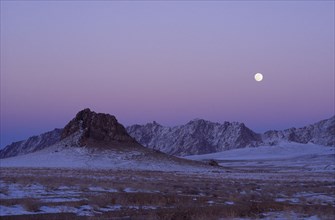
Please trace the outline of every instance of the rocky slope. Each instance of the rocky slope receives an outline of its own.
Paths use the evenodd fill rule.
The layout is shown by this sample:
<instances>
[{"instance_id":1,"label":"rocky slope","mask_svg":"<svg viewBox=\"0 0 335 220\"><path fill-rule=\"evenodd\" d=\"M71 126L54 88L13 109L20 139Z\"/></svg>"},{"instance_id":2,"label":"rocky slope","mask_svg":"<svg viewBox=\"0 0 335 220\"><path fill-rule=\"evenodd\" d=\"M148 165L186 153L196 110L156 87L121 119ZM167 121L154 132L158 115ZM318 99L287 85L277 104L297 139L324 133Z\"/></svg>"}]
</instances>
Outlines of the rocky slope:
<instances>
[{"instance_id":1,"label":"rocky slope","mask_svg":"<svg viewBox=\"0 0 335 220\"><path fill-rule=\"evenodd\" d=\"M33 136L29 138L26 140L21 141L12 143L12 144L6 146L4 149L0 150L0 158L3 158L16 156L25 154L37 151L54 144L59 141L61 137L62 129L55 129L52 131L50 131L37 136Z\"/></svg>"},{"instance_id":2,"label":"rocky slope","mask_svg":"<svg viewBox=\"0 0 335 220\"><path fill-rule=\"evenodd\" d=\"M314 124L300 128L292 128L281 131L268 131L263 134L258 134L246 127L243 123L233 122L225 122L221 124L198 119L191 121L185 125L174 127L165 127L155 122L144 125L135 125L127 127L128 133L143 145L169 154L182 156L187 155L213 153L231 149L260 146L263 145L275 145L282 141L302 143L313 143L328 146L335 146L335 117L318 122Z\"/></svg>"},{"instance_id":3,"label":"rocky slope","mask_svg":"<svg viewBox=\"0 0 335 220\"><path fill-rule=\"evenodd\" d=\"M316 144L327 146L335 146L335 116L331 117L331 118L324 120L318 122L301 128L292 128L280 131L272 130L265 132L262 136L263 142L266 144L274 145L283 140L290 141L288 142L306 143L310 142Z\"/></svg>"},{"instance_id":4,"label":"rocky slope","mask_svg":"<svg viewBox=\"0 0 335 220\"><path fill-rule=\"evenodd\" d=\"M67 124L62 131L61 136L61 140L71 137L80 135L76 140L78 142L71 145L84 146L91 142L115 143L122 144L138 144L135 139L130 136L127 132L123 125L120 124L114 116L108 114L100 113L95 113L89 109L85 109L77 113L76 117Z\"/></svg>"},{"instance_id":5,"label":"rocky slope","mask_svg":"<svg viewBox=\"0 0 335 220\"><path fill-rule=\"evenodd\" d=\"M248 128L243 123L233 122L234 123L226 122L221 124L203 120L201 119L195 119L184 125L170 128L169 127L165 127L155 122L146 124L142 126L138 125L134 125L127 128L128 133L143 145L169 154L183 156L183 155L202 154L218 152L235 148L251 147L258 146L261 142L261 138L259 134L257 134Z\"/></svg>"},{"instance_id":6,"label":"rocky slope","mask_svg":"<svg viewBox=\"0 0 335 220\"><path fill-rule=\"evenodd\" d=\"M24 141L17 142L9 145L0 151L0 158L12 157L29 153L35 152L55 144L61 141L65 140L64 142L66 146L74 146L78 147L87 145L92 146L102 145L107 146L113 145L118 147L123 145L132 146L138 146L142 147L136 140L129 135L123 125L119 124L115 117L109 114L97 113L94 112L89 109L85 109L77 113L77 115L62 129L58 129L36 136L31 137Z\"/></svg>"},{"instance_id":7,"label":"rocky slope","mask_svg":"<svg viewBox=\"0 0 335 220\"><path fill-rule=\"evenodd\" d=\"M328 146L335 146L335 116L331 118L300 128L292 128L280 131L268 131L263 134L258 134L246 127L243 123L233 122L215 123L200 119L193 120L184 125L172 127L163 126L155 122L144 125L133 125L126 128L119 124L114 116L108 114L96 113L88 109L84 109L77 114L63 129L56 129L38 136L34 136L24 141L17 142L9 145L0 151L0 158L10 157L34 152L52 145L61 140L67 139L67 145L75 146L100 145L96 143L109 143L103 146L113 145L114 146L127 144L127 146L140 144L149 148L157 150L173 155L190 155L220 152L225 150L248 147L255 147L263 145L276 145L283 141L302 143L313 143Z\"/></svg>"},{"instance_id":8,"label":"rocky slope","mask_svg":"<svg viewBox=\"0 0 335 220\"><path fill-rule=\"evenodd\" d=\"M35 147L34 152L30 151L25 148L16 148L11 150L15 153L8 156L14 156L16 157L6 158L1 160L1 167L60 167L80 168L127 169L154 170L164 170L181 171L185 169L196 170L208 169L209 166L201 162L192 161L176 157L157 151L147 148L141 145L132 137L127 132L124 126L119 123L114 116L108 114L96 113L87 108L77 113L77 115L61 130L59 130L58 136L55 137L56 143L37 150L37 142L31 143L30 149ZM7 148L4 152L11 149ZM44 136L45 140L49 138Z\"/></svg>"}]
</instances>

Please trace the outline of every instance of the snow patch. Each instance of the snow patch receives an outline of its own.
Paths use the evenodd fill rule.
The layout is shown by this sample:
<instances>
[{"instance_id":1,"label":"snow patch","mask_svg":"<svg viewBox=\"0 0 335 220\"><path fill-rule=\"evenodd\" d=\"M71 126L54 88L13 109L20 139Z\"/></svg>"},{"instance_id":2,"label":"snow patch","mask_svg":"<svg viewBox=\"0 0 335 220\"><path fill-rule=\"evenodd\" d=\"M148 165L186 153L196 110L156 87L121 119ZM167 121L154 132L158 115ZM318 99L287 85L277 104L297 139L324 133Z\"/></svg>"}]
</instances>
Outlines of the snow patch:
<instances>
[{"instance_id":1,"label":"snow patch","mask_svg":"<svg viewBox=\"0 0 335 220\"><path fill-rule=\"evenodd\" d=\"M313 155L317 156L322 155L335 155L335 148L312 144L304 144L283 142L276 146L263 146L251 148L244 148L225 151L217 153L198 155L187 156L183 158L195 160L206 160L210 159L219 160L223 160L227 161L232 160L249 160L272 159L282 159L291 158L308 155Z\"/></svg>"},{"instance_id":2,"label":"snow patch","mask_svg":"<svg viewBox=\"0 0 335 220\"><path fill-rule=\"evenodd\" d=\"M33 212L29 212L25 210L23 206L19 205L7 206L0 205L0 216L17 215L34 214Z\"/></svg>"}]
</instances>

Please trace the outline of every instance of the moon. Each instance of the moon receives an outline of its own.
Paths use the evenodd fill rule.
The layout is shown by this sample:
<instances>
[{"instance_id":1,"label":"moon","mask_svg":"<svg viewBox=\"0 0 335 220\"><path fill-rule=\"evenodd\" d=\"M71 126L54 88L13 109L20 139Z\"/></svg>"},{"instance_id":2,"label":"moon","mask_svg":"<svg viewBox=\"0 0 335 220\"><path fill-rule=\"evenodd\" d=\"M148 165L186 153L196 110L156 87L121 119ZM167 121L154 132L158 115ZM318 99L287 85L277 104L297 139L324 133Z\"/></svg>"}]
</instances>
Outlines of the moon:
<instances>
[{"instance_id":1,"label":"moon","mask_svg":"<svg viewBox=\"0 0 335 220\"><path fill-rule=\"evenodd\" d=\"M259 82L263 80L263 75L260 73L256 73L254 76L255 80Z\"/></svg>"}]
</instances>

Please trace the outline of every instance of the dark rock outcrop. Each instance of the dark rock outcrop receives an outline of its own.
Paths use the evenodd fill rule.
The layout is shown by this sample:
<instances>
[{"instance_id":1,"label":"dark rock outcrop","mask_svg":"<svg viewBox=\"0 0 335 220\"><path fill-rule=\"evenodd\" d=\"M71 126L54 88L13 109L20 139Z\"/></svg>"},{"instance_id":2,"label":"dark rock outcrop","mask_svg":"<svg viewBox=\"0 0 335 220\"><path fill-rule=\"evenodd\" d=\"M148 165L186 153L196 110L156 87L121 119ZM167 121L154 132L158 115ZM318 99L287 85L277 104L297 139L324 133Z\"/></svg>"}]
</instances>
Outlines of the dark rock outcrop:
<instances>
[{"instance_id":1,"label":"dark rock outcrop","mask_svg":"<svg viewBox=\"0 0 335 220\"><path fill-rule=\"evenodd\" d=\"M61 140L71 136L75 134L79 135L79 145L81 146L86 145L88 140L102 142L110 142L133 143L137 143L136 140L129 135L123 125L120 124L114 116L108 114L100 113L95 113L89 109L85 109L77 113L76 117L69 122L64 128L61 135Z\"/></svg>"},{"instance_id":2,"label":"dark rock outcrop","mask_svg":"<svg viewBox=\"0 0 335 220\"><path fill-rule=\"evenodd\" d=\"M77 115L62 129L58 129L36 136L31 137L26 140L13 143L0 150L0 158L4 158L16 156L34 152L48 147L66 139L63 146L84 146L88 144L95 146L107 146L109 147L114 146L121 147L126 145L129 146L140 146L135 139L129 136L123 125L119 124L116 118L112 115L94 112L89 109L85 109L77 113Z\"/></svg>"}]
</instances>

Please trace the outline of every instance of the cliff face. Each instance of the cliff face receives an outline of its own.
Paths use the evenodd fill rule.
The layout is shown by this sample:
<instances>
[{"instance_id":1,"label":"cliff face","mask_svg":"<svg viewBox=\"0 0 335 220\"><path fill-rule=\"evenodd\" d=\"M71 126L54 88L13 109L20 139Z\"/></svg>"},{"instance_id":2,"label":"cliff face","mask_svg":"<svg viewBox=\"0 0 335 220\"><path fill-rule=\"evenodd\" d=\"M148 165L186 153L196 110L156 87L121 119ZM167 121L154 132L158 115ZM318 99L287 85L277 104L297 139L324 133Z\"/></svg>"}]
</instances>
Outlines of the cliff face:
<instances>
[{"instance_id":1,"label":"cliff face","mask_svg":"<svg viewBox=\"0 0 335 220\"><path fill-rule=\"evenodd\" d=\"M130 136L129 135L123 125L119 124L117 120L114 116L107 114L99 113L95 113L89 109L85 109L77 113L76 117L69 122L64 128L61 135L61 139L64 139L76 134L79 135L78 140L78 144L81 146L86 145L88 140L102 142L136 143L135 139Z\"/></svg>"}]
</instances>

